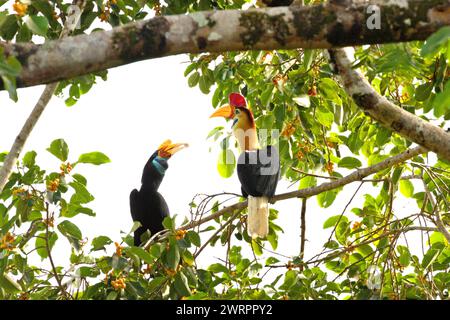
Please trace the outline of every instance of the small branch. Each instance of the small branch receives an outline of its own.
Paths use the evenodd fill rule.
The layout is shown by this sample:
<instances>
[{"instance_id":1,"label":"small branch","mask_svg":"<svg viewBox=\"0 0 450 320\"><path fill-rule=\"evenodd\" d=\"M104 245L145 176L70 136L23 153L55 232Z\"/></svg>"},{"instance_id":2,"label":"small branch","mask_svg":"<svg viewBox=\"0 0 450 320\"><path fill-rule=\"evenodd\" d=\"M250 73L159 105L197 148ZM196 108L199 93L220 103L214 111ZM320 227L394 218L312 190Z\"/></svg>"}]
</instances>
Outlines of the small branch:
<instances>
[{"instance_id":1,"label":"small branch","mask_svg":"<svg viewBox=\"0 0 450 320\"><path fill-rule=\"evenodd\" d=\"M435 221L435 223L440 233L444 234L443 235L446 239L449 244L450 242L450 233L447 229L442 219L439 208L438 204L433 199L425 180L422 180L426 194L433 206ZM424 167L422 167L428 174L428 175L437 188L437 189L441 191L441 194L443 194L442 191L439 186L434 179L432 174L428 168ZM444 201L446 201L445 194L443 197Z\"/></svg>"},{"instance_id":2,"label":"small branch","mask_svg":"<svg viewBox=\"0 0 450 320\"><path fill-rule=\"evenodd\" d=\"M301 221L301 225L300 236L301 240L300 247L300 251L299 258L303 260L305 252L306 232L306 212L307 198L302 198L301 215L300 219Z\"/></svg>"},{"instance_id":3,"label":"small branch","mask_svg":"<svg viewBox=\"0 0 450 320\"><path fill-rule=\"evenodd\" d=\"M65 289L60 278L53 260L49 243L49 227L48 223L45 223L46 232L45 241L45 246L47 253L51 266L53 273L53 275L57 283L62 295L67 299L71 298L70 297L70 296ZM48 204L46 204L46 220L49 221L50 217L49 211Z\"/></svg>"},{"instance_id":4,"label":"small branch","mask_svg":"<svg viewBox=\"0 0 450 320\"><path fill-rule=\"evenodd\" d=\"M395 156L386 159L376 164L369 167L358 169L352 173L342 178L329 182L324 183L318 186L295 191L290 192L274 196L271 200L272 203L283 200L299 197L309 197L314 196L323 192L338 188L353 182L360 181L364 178L375 173L403 162L427 151L422 147L415 147L417 148L409 149Z\"/></svg>"},{"instance_id":5,"label":"small branch","mask_svg":"<svg viewBox=\"0 0 450 320\"><path fill-rule=\"evenodd\" d=\"M388 231L375 238L369 239L361 242L357 244L351 245L351 249L357 248L364 245L369 244L382 239L390 235L395 234L403 233L411 231L425 231L423 232L432 231L437 231L437 228L427 227L415 226L412 226L401 229L396 229ZM328 260L333 259L348 251L350 248L346 248L330 254L325 257L315 260L310 260L304 263L309 264L314 264Z\"/></svg>"},{"instance_id":6,"label":"small branch","mask_svg":"<svg viewBox=\"0 0 450 320\"><path fill-rule=\"evenodd\" d=\"M304 171L300 169L293 167L291 167L292 170L305 176L309 176L323 179L334 180L338 180L339 178L340 177L332 176L327 176L310 173ZM421 179L421 175L405 175L407 176L403 176L399 179L403 180L420 179ZM359 181L366 182L383 182L387 180L386 178L384 179L362 179Z\"/></svg>"},{"instance_id":7,"label":"small branch","mask_svg":"<svg viewBox=\"0 0 450 320\"><path fill-rule=\"evenodd\" d=\"M240 212L241 211L238 211L224 224L205 242L199 250L195 253L194 258L197 258L200 254L211 241L223 230L229 225L233 222L233 220L237 217Z\"/></svg>"}]
</instances>

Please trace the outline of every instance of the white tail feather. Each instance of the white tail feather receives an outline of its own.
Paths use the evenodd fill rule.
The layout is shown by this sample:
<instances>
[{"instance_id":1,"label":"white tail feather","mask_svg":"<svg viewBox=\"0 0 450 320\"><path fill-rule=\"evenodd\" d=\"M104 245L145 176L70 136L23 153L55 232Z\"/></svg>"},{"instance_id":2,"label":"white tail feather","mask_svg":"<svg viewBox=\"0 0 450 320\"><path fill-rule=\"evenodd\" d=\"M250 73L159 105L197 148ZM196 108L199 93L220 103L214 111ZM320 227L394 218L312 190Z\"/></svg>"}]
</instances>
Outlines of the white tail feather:
<instances>
[{"instance_id":1,"label":"white tail feather","mask_svg":"<svg viewBox=\"0 0 450 320\"><path fill-rule=\"evenodd\" d=\"M248 196L248 207L247 230L248 234L254 239L259 237L261 238L265 238L269 231L269 216L268 197L258 197Z\"/></svg>"}]
</instances>

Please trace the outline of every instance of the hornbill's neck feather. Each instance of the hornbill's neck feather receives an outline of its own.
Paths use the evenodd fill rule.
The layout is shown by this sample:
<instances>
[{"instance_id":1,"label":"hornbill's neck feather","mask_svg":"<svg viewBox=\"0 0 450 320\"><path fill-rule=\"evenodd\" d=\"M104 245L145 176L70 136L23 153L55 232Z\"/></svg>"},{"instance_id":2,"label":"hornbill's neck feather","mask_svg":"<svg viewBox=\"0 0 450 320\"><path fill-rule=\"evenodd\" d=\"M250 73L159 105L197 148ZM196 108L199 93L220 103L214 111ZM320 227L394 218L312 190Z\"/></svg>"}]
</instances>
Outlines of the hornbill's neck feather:
<instances>
[{"instance_id":1,"label":"hornbill's neck feather","mask_svg":"<svg viewBox=\"0 0 450 320\"><path fill-rule=\"evenodd\" d=\"M238 142L239 148L241 152L245 151L249 151L256 150L260 148L258 139L256 126L252 112L248 109L244 107L238 107L238 109L243 112L247 116L237 123L233 128L233 133Z\"/></svg>"}]
</instances>

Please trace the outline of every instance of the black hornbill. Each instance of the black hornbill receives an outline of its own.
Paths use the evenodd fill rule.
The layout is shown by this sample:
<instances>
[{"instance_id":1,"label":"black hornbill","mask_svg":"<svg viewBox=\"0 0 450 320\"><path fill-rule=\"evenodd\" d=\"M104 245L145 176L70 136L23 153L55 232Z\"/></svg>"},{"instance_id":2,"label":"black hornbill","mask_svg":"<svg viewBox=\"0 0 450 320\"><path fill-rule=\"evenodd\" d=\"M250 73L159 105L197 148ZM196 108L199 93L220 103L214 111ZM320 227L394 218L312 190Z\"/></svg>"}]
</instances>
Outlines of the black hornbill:
<instances>
[{"instance_id":1,"label":"black hornbill","mask_svg":"<svg viewBox=\"0 0 450 320\"><path fill-rule=\"evenodd\" d=\"M162 195L157 191L163 179L168 168L168 161L173 154L188 146L186 143L173 144L170 140L166 140L152 155L147 162L143 170L141 181L141 186L140 190L134 189L130 194L130 208L133 221L138 221L142 224L134 233L134 245L138 247L141 243L141 237L148 229L152 235L164 229L162 223L165 217L169 215L169 210L166 202Z\"/></svg>"},{"instance_id":2,"label":"black hornbill","mask_svg":"<svg viewBox=\"0 0 450 320\"><path fill-rule=\"evenodd\" d=\"M238 142L239 148L241 153L238 159L237 170L238 175L241 185L242 195L248 198L248 207L247 230L248 234L253 238L262 238L266 237L269 231L269 213L268 202L270 198L274 196L280 174L280 166L278 150L274 147L270 145L262 149L259 146L258 138L255 121L252 112L247 107L246 99L239 93L231 93L229 96L229 104L223 106L214 112L210 117L223 117L227 119L233 119L232 129L234 135Z\"/></svg>"}]
</instances>

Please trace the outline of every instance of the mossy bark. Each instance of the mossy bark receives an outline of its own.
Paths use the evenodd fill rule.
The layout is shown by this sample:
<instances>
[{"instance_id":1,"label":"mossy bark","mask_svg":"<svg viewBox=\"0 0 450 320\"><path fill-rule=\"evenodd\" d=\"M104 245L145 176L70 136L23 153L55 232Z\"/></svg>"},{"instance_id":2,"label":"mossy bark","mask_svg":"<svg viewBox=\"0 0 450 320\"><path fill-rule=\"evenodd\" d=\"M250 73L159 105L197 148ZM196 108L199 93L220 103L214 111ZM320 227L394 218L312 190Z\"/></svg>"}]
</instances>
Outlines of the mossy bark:
<instances>
[{"instance_id":1,"label":"mossy bark","mask_svg":"<svg viewBox=\"0 0 450 320\"><path fill-rule=\"evenodd\" d=\"M381 16L381 29L372 30L365 24L369 16L367 3L356 3L349 6L335 2L310 6L297 6L257 9L198 12L187 15L177 15L160 17L132 23L106 31L72 37L65 39L50 41L43 45L36 45L32 43L0 43L6 54L16 56L23 65L23 71L17 80L18 88L53 82L142 60L184 53L217 52L244 50L264 50L306 48L335 48L368 44L423 40L443 26L450 25L450 0L393 0L388 2L379 0L369 3L379 5ZM0 81L0 91L4 87Z\"/></svg>"}]
</instances>

